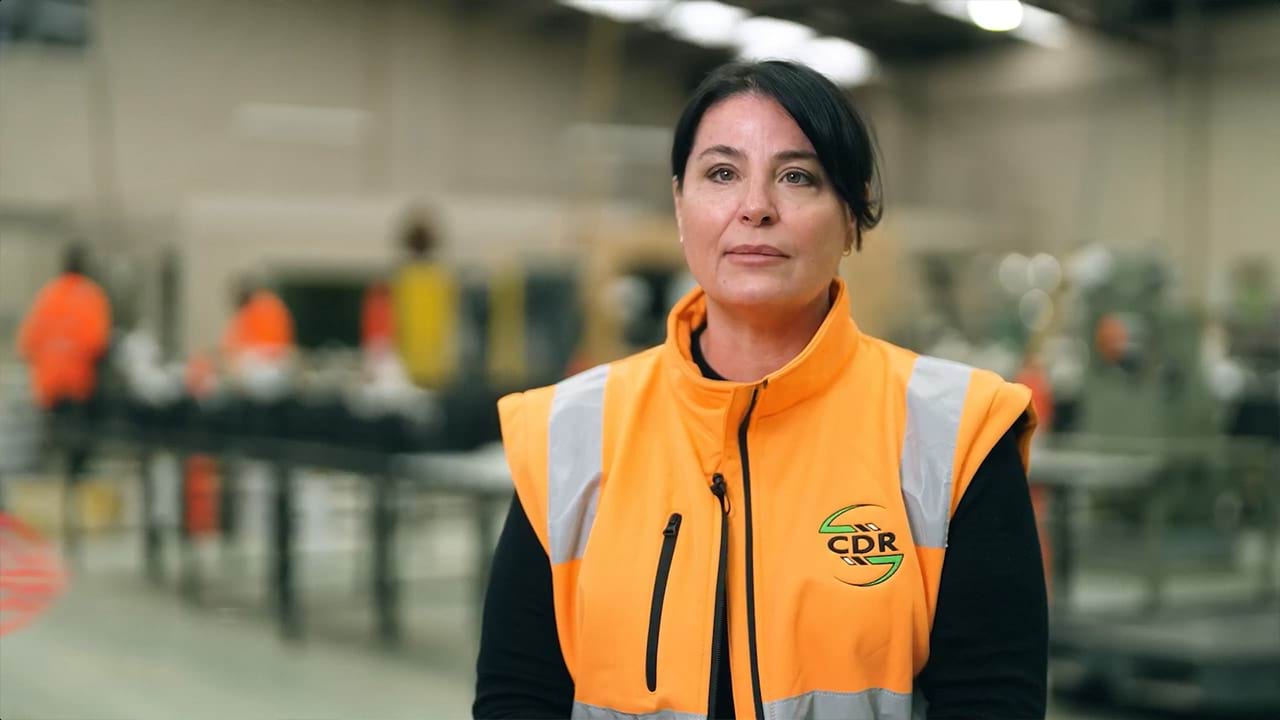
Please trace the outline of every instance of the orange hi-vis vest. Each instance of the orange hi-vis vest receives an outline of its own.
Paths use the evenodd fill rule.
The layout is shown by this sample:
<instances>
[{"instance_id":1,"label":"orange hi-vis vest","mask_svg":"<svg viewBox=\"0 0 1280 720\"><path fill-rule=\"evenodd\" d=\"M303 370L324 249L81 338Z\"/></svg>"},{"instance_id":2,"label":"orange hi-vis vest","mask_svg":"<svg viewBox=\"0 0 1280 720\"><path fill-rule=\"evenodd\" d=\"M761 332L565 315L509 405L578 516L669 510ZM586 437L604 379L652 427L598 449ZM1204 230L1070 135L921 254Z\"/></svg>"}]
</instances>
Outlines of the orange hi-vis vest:
<instances>
[{"instance_id":1,"label":"orange hi-vis vest","mask_svg":"<svg viewBox=\"0 0 1280 720\"><path fill-rule=\"evenodd\" d=\"M690 357L691 332L705 322L706 301L701 289L688 294L670 313L666 344L546 387L504 397L499 404L505 448L516 491L551 562L558 636L575 687L574 718L682 720L707 716L716 697L719 628L726 622L736 715L764 720L802 717L895 720L924 717L924 701L914 693L914 678L926 666L950 517L983 459L1021 415L1029 415L1020 443L1025 465L1034 417L1028 390L989 372L915 354L860 333L850 316L845 286L834 282L832 310L804 351L784 367L755 384L705 380Z\"/></svg>"},{"instance_id":2,"label":"orange hi-vis vest","mask_svg":"<svg viewBox=\"0 0 1280 720\"><path fill-rule=\"evenodd\" d=\"M247 351L255 352L268 357L277 357L286 353L295 343L292 316L284 303L274 292L261 289L252 295L248 302L237 310L228 325L223 338L223 352L233 358Z\"/></svg>"},{"instance_id":3,"label":"orange hi-vis vest","mask_svg":"<svg viewBox=\"0 0 1280 720\"><path fill-rule=\"evenodd\" d=\"M94 281L78 273L64 273L47 284L38 294L29 313L19 331L18 353L30 363L33 391L37 403L44 408L50 408L62 400L85 402L93 394L97 380L96 364L106 351L110 340L111 310L106 294Z\"/></svg>"}]
</instances>

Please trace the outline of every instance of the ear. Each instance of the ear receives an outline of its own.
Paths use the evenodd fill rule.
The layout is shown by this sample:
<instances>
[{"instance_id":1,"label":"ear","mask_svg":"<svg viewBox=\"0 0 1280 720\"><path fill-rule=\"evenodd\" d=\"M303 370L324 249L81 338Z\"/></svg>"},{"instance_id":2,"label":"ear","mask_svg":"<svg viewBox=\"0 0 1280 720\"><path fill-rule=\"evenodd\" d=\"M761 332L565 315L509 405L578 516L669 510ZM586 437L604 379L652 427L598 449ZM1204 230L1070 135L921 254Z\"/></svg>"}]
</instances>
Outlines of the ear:
<instances>
[{"instance_id":1,"label":"ear","mask_svg":"<svg viewBox=\"0 0 1280 720\"><path fill-rule=\"evenodd\" d=\"M675 209L675 215L681 243L683 243L682 208L682 195L678 179L674 175L672 178L672 189L673 201Z\"/></svg>"},{"instance_id":2,"label":"ear","mask_svg":"<svg viewBox=\"0 0 1280 720\"><path fill-rule=\"evenodd\" d=\"M846 203L844 210L846 217L846 234L844 248L844 253L847 255L851 253L856 245L856 241L859 235L859 230L856 219Z\"/></svg>"}]
</instances>

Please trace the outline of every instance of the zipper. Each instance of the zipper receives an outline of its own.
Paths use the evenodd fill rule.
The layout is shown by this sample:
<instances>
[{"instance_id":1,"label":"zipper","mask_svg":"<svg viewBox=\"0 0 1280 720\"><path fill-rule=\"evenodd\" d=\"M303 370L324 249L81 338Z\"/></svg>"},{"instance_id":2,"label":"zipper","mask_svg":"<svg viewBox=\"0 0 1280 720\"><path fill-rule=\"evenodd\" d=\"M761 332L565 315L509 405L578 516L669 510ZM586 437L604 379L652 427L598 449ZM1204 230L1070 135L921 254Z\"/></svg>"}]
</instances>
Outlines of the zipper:
<instances>
[{"instance_id":1,"label":"zipper","mask_svg":"<svg viewBox=\"0 0 1280 720\"><path fill-rule=\"evenodd\" d=\"M720 638L723 631L726 603L725 575L728 562L728 528L729 506L726 494L727 490L723 475L716 473L712 478L710 489L719 502L721 511L720 524L720 539L716 581L712 636L711 641L711 657L707 716L709 720L716 719L716 703L718 696L719 667L721 662L720 649Z\"/></svg>"},{"instance_id":2,"label":"zipper","mask_svg":"<svg viewBox=\"0 0 1280 720\"><path fill-rule=\"evenodd\" d=\"M668 584L670 569L681 524L682 516L678 513L672 513L662 531L663 541L654 583L649 623L646 657L646 682L649 692L655 692L657 684L657 666L658 646L662 614L666 588Z\"/></svg>"},{"instance_id":3,"label":"zipper","mask_svg":"<svg viewBox=\"0 0 1280 720\"><path fill-rule=\"evenodd\" d=\"M755 720L764 720L758 657L753 560L753 531L749 456L747 438L749 424L761 387L767 386L767 382L753 389L750 402L738 429L738 438L743 484L743 500L745 527L745 561L748 641Z\"/></svg>"}]
</instances>

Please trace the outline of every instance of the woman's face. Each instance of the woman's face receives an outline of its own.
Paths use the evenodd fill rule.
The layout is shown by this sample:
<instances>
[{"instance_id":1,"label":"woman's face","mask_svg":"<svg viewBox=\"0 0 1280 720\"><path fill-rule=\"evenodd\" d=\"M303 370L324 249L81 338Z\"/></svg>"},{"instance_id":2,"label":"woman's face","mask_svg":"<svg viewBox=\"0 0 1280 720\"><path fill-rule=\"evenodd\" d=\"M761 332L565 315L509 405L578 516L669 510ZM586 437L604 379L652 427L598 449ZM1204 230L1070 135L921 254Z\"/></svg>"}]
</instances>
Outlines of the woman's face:
<instances>
[{"instance_id":1,"label":"woman's face","mask_svg":"<svg viewBox=\"0 0 1280 720\"><path fill-rule=\"evenodd\" d=\"M799 309L827 290L838 269L839 260L854 238L853 218L823 171L811 143L789 114L772 99L745 93L719 102L703 115L687 164L683 189L674 187L676 213L687 264L696 280L714 303L758 310Z\"/></svg>"}]
</instances>

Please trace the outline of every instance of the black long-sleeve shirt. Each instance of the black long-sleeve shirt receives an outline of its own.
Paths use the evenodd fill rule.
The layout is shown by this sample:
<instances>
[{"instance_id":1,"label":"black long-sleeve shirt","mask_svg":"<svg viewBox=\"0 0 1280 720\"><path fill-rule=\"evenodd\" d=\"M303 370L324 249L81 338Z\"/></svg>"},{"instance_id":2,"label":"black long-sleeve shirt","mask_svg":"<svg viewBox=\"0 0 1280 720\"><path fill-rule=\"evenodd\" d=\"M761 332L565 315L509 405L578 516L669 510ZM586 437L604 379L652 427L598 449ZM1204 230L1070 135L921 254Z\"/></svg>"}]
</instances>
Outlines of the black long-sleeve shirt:
<instances>
[{"instance_id":1,"label":"black long-sleeve shirt","mask_svg":"<svg viewBox=\"0 0 1280 720\"><path fill-rule=\"evenodd\" d=\"M980 466L951 519L928 662L915 681L928 703L929 720L1017 720L1043 718L1046 711L1047 643L1047 599L1038 537L1017 440L1022 420L1007 432ZM571 712L575 688L560 651L553 605L552 577L548 559L517 497L513 502L496 550L484 613L473 714L477 718L568 718ZM729 662L721 662L716 715L734 718ZM707 377L720 377L701 358L695 336L695 359Z\"/></svg>"}]
</instances>

